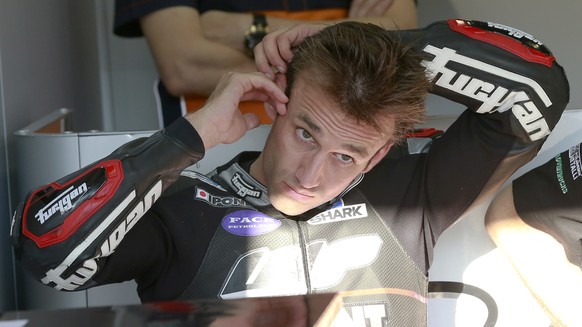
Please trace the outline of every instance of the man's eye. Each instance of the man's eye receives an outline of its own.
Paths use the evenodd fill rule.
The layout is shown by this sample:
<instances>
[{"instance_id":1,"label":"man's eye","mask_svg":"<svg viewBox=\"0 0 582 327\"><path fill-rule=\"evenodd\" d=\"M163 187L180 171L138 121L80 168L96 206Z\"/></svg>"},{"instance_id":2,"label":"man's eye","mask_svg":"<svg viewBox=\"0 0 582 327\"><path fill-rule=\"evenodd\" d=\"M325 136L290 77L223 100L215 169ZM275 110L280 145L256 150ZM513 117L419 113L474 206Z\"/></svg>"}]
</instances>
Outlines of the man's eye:
<instances>
[{"instance_id":1,"label":"man's eye","mask_svg":"<svg viewBox=\"0 0 582 327\"><path fill-rule=\"evenodd\" d=\"M349 164L354 162L353 156L352 158L351 156L344 154L337 154L336 156L340 162L342 162L344 164Z\"/></svg>"},{"instance_id":2,"label":"man's eye","mask_svg":"<svg viewBox=\"0 0 582 327\"><path fill-rule=\"evenodd\" d=\"M309 132L302 128L298 128L296 131L297 134L299 138L305 141L312 141L312 136Z\"/></svg>"}]
</instances>

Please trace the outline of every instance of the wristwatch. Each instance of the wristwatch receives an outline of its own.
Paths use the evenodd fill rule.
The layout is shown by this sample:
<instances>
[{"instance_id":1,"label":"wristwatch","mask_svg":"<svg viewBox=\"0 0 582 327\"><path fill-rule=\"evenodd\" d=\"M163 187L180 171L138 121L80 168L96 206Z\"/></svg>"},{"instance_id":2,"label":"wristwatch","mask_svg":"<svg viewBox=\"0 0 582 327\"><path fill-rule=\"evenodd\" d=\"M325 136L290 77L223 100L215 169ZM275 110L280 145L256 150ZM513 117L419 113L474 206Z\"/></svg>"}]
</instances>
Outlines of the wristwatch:
<instances>
[{"instance_id":1,"label":"wristwatch","mask_svg":"<svg viewBox=\"0 0 582 327\"><path fill-rule=\"evenodd\" d=\"M244 37L245 44L245 48L247 53L251 58L254 57L254 53L253 49L255 48L257 44L261 42L264 37L269 31L269 29L265 15L258 13L253 13L253 21L250 27L245 33L245 39Z\"/></svg>"}]
</instances>

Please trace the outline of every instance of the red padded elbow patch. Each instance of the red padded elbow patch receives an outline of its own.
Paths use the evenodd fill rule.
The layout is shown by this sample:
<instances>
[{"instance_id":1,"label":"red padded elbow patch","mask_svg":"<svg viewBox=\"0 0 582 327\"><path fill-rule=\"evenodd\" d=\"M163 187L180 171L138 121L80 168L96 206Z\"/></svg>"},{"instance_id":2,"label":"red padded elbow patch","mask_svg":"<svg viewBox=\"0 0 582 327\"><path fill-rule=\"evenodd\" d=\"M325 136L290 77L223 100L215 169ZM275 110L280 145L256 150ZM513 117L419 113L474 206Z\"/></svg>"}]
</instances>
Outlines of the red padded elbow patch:
<instances>
[{"instance_id":1,"label":"red padded elbow patch","mask_svg":"<svg viewBox=\"0 0 582 327\"><path fill-rule=\"evenodd\" d=\"M62 185L54 182L39 189L32 193L24 207L22 223L22 233L35 242L38 247L42 248L62 242L68 238L98 210L106 204L115 194L123 179L123 172L120 160L107 160L99 163L82 174Z\"/></svg>"},{"instance_id":2,"label":"red padded elbow patch","mask_svg":"<svg viewBox=\"0 0 582 327\"><path fill-rule=\"evenodd\" d=\"M462 34L477 40L483 41L508 51L530 62L540 63L550 68L555 60L555 58L547 48L539 41L529 34L505 25L485 22L456 19L452 19L447 21L451 29Z\"/></svg>"}]
</instances>

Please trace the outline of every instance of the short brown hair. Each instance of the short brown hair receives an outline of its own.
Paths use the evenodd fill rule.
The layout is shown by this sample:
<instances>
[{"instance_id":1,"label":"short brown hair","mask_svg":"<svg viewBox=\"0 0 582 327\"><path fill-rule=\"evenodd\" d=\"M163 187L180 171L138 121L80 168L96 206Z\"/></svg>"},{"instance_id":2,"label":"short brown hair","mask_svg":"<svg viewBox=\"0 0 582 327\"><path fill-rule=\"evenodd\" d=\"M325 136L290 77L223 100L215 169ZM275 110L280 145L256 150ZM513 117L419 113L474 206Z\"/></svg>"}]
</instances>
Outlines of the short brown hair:
<instances>
[{"instance_id":1,"label":"short brown hair","mask_svg":"<svg viewBox=\"0 0 582 327\"><path fill-rule=\"evenodd\" d=\"M348 117L354 118L357 122L372 126L381 132L388 132L384 126L379 126L376 119L380 114L394 118L395 126L392 135L393 141L400 142L415 125L423 121L425 116L425 101L430 84L426 75L425 67L421 63L423 56L413 49L412 44L401 41L396 35L376 25L356 22L343 22L325 28L319 33L307 38L294 49L294 55L287 74L288 88L289 95L295 79L299 76L315 81L327 95L336 100Z\"/></svg>"}]
</instances>

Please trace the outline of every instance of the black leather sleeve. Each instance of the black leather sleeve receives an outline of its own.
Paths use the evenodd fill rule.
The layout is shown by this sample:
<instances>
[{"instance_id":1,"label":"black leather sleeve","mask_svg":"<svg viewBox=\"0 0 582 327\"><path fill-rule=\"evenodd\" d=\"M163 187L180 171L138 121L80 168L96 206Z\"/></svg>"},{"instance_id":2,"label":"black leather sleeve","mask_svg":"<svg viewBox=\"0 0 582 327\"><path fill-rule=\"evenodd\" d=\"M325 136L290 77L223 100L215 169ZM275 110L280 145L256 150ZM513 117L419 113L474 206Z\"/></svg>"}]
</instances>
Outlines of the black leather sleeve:
<instances>
[{"instance_id":1,"label":"black leather sleeve","mask_svg":"<svg viewBox=\"0 0 582 327\"><path fill-rule=\"evenodd\" d=\"M569 85L565 72L549 49L532 35L511 27L495 23L457 19L452 19L433 23L422 29L392 32L399 33L403 39L414 42L416 49L428 57L423 63L427 68L428 75L434 84L431 93L462 104L475 113L486 114L503 119L502 124L510 124L510 132L517 136L523 143L530 143L542 140L547 136L556 124L569 101Z\"/></svg>"},{"instance_id":2,"label":"black leather sleeve","mask_svg":"<svg viewBox=\"0 0 582 327\"><path fill-rule=\"evenodd\" d=\"M431 92L436 95L458 103L467 108L444 134L432 143L426 155L425 186L426 212L430 220L434 239L464 213L490 196L518 169L535 156L559 120L569 101L570 89L565 72L549 49L532 35L508 26L485 22L453 19L434 23L424 28L406 31L394 31L401 37L412 42L415 48L426 56L423 62L433 86Z\"/></svg>"},{"instance_id":3,"label":"black leather sleeve","mask_svg":"<svg viewBox=\"0 0 582 327\"><path fill-rule=\"evenodd\" d=\"M107 157L61 179L31 191L14 214L12 225L11 236L16 256L23 268L43 283L60 290L78 290L91 286L90 280L98 270L100 258L106 257L112 253L127 233L161 195L163 191L177 179L182 170L200 160L204 154L203 143L198 134L185 119L181 118L171 125L147 138L138 139L123 145Z\"/></svg>"}]
</instances>

